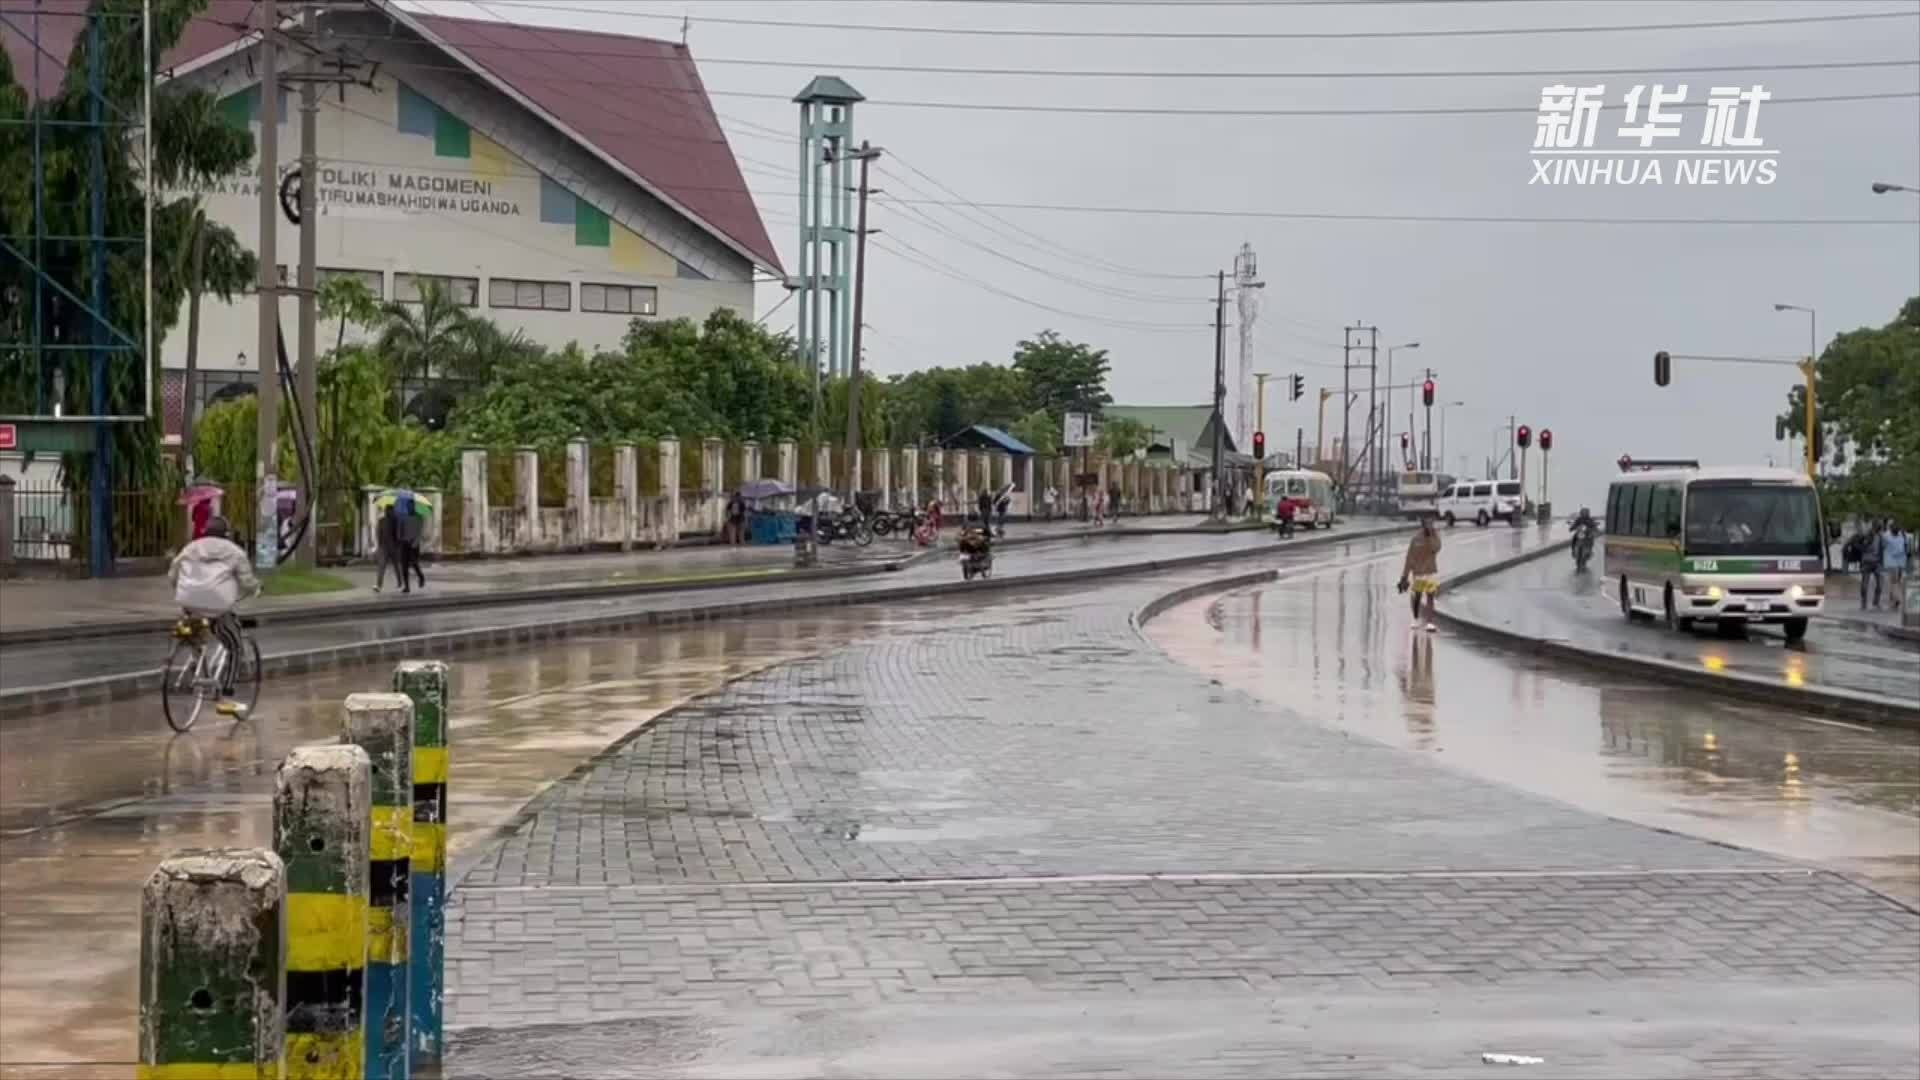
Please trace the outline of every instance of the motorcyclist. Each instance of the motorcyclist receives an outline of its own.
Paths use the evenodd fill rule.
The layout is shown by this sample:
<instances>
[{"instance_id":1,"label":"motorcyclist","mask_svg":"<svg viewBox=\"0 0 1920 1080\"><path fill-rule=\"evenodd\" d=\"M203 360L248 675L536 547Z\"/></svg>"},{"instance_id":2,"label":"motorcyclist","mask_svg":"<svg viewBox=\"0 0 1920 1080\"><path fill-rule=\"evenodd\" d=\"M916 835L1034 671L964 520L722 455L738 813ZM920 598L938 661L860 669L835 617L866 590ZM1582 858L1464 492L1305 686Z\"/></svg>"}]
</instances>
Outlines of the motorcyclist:
<instances>
[{"instance_id":1,"label":"motorcyclist","mask_svg":"<svg viewBox=\"0 0 1920 1080\"><path fill-rule=\"evenodd\" d=\"M1587 506L1582 506L1569 524L1574 537L1574 545L1573 556L1582 568L1591 554L1593 541L1598 532L1599 526Z\"/></svg>"}]
</instances>

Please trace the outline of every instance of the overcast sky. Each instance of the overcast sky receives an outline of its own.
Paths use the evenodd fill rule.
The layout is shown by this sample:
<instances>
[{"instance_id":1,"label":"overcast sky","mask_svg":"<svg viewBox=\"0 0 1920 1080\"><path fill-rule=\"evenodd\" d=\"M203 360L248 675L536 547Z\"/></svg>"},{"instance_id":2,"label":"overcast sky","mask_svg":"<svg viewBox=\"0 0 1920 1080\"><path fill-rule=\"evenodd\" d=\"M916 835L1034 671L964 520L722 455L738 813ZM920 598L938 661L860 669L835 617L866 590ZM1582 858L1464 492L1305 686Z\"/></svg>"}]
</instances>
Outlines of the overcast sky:
<instances>
[{"instance_id":1,"label":"overcast sky","mask_svg":"<svg viewBox=\"0 0 1920 1080\"><path fill-rule=\"evenodd\" d=\"M1555 503L1597 502L1616 456L1696 456L1713 462L1787 461L1771 430L1793 371L1678 363L1671 388L1652 385L1652 352L1781 355L1806 349L1806 316L1772 311L1775 301L1817 308L1821 343L1840 330L1887 321L1920 284L1920 196L1870 193L1872 180L1920 184L1920 17L1730 28L1490 36L1190 40L980 36L739 25L718 18L1001 29L1256 34L1585 26L1920 11L1920 3L1579 0L1086 3L696 0L682 3L564 0L430 0L425 9L674 38L687 14L693 53L789 271L795 266L795 92L815 72L841 74L870 99L856 113L856 133L890 152L875 184L900 197L949 199L907 163L975 202L1230 212L1220 217L999 209L1042 249L1009 244L947 205L917 207L942 226L1045 269L1038 274L952 238L914 214L876 200L867 307L869 367L881 373L1008 358L1015 341L1048 327L1111 351L1115 399L1132 405L1207 401L1212 378L1211 275L1250 241L1266 284L1254 333L1260 369L1337 387L1343 323L1378 324L1383 346L1419 340L1395 365L1437 369L1442 401L1465 400L1448 425L1449 466L1477 472L1505 416L1555 431ZM1610 107L1635 83L1686 84L1696 104L1712 85L1766 86L1756 132L1778 156L1771 186L1676 187L1670 159L1662 187L1529 186L1536 114L1543 84L1606 85ZM1566 71L1566 77L1200 79L1081 78L929 73L930 66L1188 72ZM1285 117L966 111L901 105L927 101L1197 109L1508 108L1488 115ZM1270 385L1266 429L1275 448L1315 437L1312 397L1292 405ZM1893 225L1574 224L1571 218L1904 219ZM1546 218L1548 223L1365 222L1257 217L1254 212ZM897 254L903 241L956 272L1064 315L937 274ZM1895 67L1782 71L1777 64L1905 60ZM1600 114L1596 148L1622 147L1618 108ZM1670 147L1697 150L1703 113L1694 107ZM1888 93L1897 99L1790 104L1783 99ZM803 61L810 69L724 64L725 59ZM1700 73L1702 65L1770 65L1751 72ZM904 65L908 72L854 70L853 63ZM1101 271L1103 265L1186 279ZM788 304L768 324L792 326ZM762 313L782 295L765 288Z\"/></svg>"}]
</instances>

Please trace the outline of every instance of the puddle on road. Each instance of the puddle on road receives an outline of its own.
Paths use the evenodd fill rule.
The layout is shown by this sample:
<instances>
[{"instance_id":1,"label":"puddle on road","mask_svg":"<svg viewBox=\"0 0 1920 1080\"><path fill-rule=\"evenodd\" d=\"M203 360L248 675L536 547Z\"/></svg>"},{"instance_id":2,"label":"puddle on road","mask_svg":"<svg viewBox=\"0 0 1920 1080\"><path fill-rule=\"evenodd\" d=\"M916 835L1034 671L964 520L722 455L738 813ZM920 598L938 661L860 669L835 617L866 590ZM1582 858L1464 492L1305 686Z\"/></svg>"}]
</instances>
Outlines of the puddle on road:
<instances>
[{"instance_id":1,"label":"puddle on road","mask_svg":"<svg viewBox=\"0 0 1920 1080\"><path fill-rule=\"evenodd\" d=\"M1407 603L1392 589L1398 566L1378 566L1190 600L1149 623L1145 632L1172 658L1222 683L1322 723L1440 758L1446 765L1608 815L1861 874L1889 893L1920 902L1920 735L1805 719L1782 711L1530 661L1455 636L1411 631Z\"/></svg>"},{"instance_id":2,"label":"puddle on road","mask_svg":"<svg viewBox=\"0 0 1920 1080\"><path fill-rule=\"evenodd\" d=\"M0 731L0 1063L0 1075L99 1078L130 1074L135 1048L139 889L162 854L182 848L271 845L269 818L274 768L291 747L335 739L346 694L382 687L386 665L270 680L258 715L246 723L203 724L184 736L169 732L154 701L137 699L20 719ZM903 610L860 608L630 636L579 637L549 647L461 655L454 666L450 848L456 869L545 786L667 709L767 664L800 658L871 636L944 626L963 605L932 605ZM808 692L824 701L847 698L823 685Z\"/></svg>"}]
</instances>

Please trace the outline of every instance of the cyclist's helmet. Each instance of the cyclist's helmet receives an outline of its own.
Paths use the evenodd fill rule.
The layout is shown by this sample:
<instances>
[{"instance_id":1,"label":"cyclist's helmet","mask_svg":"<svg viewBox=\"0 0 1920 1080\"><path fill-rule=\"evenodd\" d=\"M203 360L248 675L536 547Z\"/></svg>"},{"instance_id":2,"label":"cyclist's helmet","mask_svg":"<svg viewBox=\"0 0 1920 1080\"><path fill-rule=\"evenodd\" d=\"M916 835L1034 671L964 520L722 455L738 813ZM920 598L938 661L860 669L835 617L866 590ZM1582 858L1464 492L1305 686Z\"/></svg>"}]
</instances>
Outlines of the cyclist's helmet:
<instances>
[{"instance_id":1,"label":"cyclist's helmet","mask_svg":"<svg viewBox=\"0 0 1920 1080\"><path fill-rule=\"evenodd\" d=\"M222 516L212 516L206 523L204 529L204 535L209 537L228 538L230 534L230 526L228 520Z\"/></svg>"}]
</instances>

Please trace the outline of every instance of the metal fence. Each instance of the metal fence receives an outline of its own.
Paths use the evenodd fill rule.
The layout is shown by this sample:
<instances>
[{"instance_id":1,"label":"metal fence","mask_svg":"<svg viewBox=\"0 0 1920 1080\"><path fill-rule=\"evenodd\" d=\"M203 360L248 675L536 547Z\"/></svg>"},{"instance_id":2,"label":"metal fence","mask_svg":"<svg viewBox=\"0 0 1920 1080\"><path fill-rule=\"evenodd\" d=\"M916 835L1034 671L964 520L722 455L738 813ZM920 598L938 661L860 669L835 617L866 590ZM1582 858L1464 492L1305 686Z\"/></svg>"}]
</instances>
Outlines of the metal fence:
<instances>
[{"instance_id":1,"label":"metal fence","mask_svg":"<svg viewBox=\"0 0 1920 1080\"><path fill-rule=\"evenodd\" d=\"M92 506L88 494L54 487L14 488L12 496L12 560L23 563L86 565L93 531ZM168 557L185 542L188 523L176 489L114 491L110 494L115 557L121 560Z\"/></svg>"}]
</instances>

